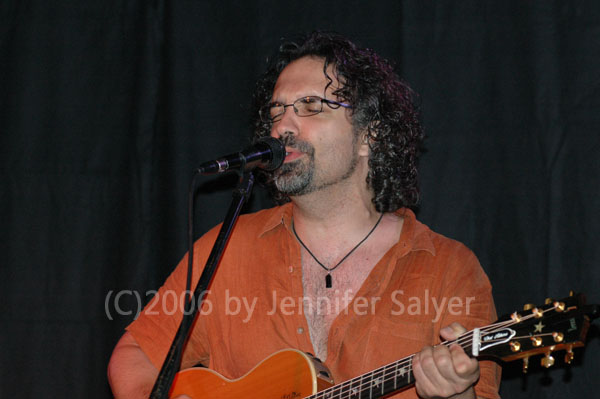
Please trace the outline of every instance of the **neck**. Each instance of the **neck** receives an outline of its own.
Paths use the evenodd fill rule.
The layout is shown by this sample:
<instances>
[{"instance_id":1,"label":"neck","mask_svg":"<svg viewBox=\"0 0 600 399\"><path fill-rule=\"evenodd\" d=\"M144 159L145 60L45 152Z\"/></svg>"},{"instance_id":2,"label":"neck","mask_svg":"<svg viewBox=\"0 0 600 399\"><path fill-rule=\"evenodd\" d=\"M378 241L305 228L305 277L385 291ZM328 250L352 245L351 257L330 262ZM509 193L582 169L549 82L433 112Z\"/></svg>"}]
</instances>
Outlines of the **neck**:
<instances>
[{"instance_id":1,"label":"neck","mask_svg":"<svg viewBox=\"0 0 600 399\"><path fill-rule=\"evenodd\" d=\"M294 224L299 234L304 233L312 237L331 236L331 232L357 232L360 236L364 229L372 226L380 216L371 201L371 193L346 192L341 196L339 190L333 195L328 195L327 190L323 190L318 193L313 193L300 197L292 197Z\"/></svg>"}]
</instances>

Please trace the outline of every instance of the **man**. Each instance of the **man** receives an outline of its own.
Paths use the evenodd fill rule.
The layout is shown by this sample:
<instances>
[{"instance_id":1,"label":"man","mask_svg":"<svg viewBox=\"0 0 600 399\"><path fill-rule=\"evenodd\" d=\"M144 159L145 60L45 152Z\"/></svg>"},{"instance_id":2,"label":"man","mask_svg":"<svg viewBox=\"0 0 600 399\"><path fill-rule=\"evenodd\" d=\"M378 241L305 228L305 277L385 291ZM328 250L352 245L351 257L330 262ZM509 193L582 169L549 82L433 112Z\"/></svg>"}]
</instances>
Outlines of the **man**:
<instances>
[{"instance_id":1,"label":"man","mask_svg":"<svg viewBox=\"0 0 600 399\"><path fill-rule=\"evenodd\" d=\"M303 43L282 45L278 59L258 84L255 99L257 111L255 136L271 135L284 141L287 153L284 165L274 172L260 174L278 201L287 204L239 218L201 314L198 318L184 352L182 368L201 362L229 378L239 378L272 352L289 347L312 353L324 362L338 383L417 352L412 364L416 387L397 394L397 398L498 398L499 373L496 365L469 358L459 345L431 347L443 340L455 339L467 329L487 324L496 318L490 284L474 255L465 246L435 233L417 221L407 206L415 205L418 196L416 162L422 134L409 87L400 82L387 62L368 49L361 49L338 35L313 33ZM109 379L116 398L147 398L181 317L181 307L177 306L185 286L185 257L154 299L117 344L109 366ZM214 228L196 243L195 265L203 265L218 231ZM194 270L193 282L199 280L200 270Z\"/></svg>"}]
</instances>

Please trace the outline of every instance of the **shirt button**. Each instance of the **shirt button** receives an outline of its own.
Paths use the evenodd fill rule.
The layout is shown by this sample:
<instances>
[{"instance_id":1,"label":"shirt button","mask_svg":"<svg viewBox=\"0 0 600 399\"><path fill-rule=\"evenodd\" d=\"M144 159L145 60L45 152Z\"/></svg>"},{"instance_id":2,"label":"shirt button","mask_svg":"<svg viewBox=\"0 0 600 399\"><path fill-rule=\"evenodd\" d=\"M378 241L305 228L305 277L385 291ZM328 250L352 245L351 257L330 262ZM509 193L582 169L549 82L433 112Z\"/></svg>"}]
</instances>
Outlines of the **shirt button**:
<instances>
[{"instance_id":1,"label":"shirt button","mask_svg":"<svg viewBox=\"0 0 600 399\"><path fill-rule=\"evenodd\" d=\"M302 327L298 327L297 332L298 334L302 334L304 333L304 329Z\"/></svg>"},{"instance_id":2,"label":"shirt button","mask_svg":"<svg viewBox=\"0 0 600 399\"><path fill-rule=\"evenodd\" d=\"M289 273L293 273L294 268L292 267L294 266L289 266Z\"/></svg>"}]
</instances>

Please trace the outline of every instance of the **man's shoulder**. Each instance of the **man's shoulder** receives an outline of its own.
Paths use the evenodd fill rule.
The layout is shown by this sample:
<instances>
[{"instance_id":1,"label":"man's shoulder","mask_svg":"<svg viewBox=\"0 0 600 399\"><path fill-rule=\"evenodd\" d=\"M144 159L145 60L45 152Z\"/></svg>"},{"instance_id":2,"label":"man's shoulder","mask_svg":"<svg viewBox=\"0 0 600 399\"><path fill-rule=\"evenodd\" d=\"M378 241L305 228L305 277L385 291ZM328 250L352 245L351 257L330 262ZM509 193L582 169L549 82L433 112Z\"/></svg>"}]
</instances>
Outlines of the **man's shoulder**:
<instances>
[{"instance_id":1,"label":"man's shoulder","mask_svg":"<svg viewBox=\"0 0 600 399\"><path fill-rule=\"evenodd\" d=\"M430 251L433 255L438 256L438 255L447 256L451 254L461 257L475 257L473 251L464 243L454 238L449 237L442 233L435 231L425 223L418 220L413 212L409 211L407 218L412 225L413 236L413 243L414 249L425 249Z\"/></svg>"},{"instance_id":2,"label":"man's shoulder","mask_svg":"<svg viewBox=\"0 0 600 399\"><path fill-rule=\"evenodd\" d=\"M485 290L489 289L490 284L484 269L481 265L477 256L468 246L460 241L433 230L425 224L414 219L414 242L412 251L426 250L428 252L413 252L414 255L418 257L421 269L421 271L428 271L434 275L438 275L446 281L454 281L461 282L470 281L472 285L474 281L479 283Z\"/></svg>"},{"instance_id":3,"label":"man's shoulder","mask_svg":"<svg viewBox=\"0 0 600 399\"><path fill-rule=\"evenodd\" d=\"M439 249L451 249L454 251L472 253L472 251L466 244L459 240L433 230L428 226L424 224L421 224L427 228L426 233L434 243L435 247Z\"/></svg>"}]
</instances>

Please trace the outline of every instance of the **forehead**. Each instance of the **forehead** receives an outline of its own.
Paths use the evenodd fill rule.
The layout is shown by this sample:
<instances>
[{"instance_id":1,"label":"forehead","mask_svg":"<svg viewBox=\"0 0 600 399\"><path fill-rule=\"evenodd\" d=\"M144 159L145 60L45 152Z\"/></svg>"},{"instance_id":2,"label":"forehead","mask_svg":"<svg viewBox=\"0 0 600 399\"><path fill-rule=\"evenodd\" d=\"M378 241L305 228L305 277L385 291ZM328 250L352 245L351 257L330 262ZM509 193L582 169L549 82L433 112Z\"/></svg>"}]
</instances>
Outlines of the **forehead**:
<instances>
[{"instance_id":1,"label":"forehead","mask_svg":"<svg viewBox=\"0 0 600 399\"><path fill-rule=\"evenodd\" d=\"M285 67L280 74L275 85L273 93L273 99L288 101L294 100L300 97L308 95L316 95L323 96L329 80L324 73L324 59L316 57L311 57L307 56L294 61ZM338 87L338 82L334 75L332 66L328 66L327 71L328 76L332 79L332 83L327 89L327 93L330 93Z\"/></svg>"}]
</instances>

